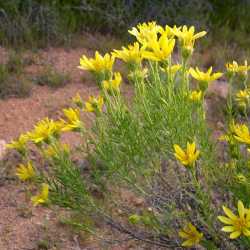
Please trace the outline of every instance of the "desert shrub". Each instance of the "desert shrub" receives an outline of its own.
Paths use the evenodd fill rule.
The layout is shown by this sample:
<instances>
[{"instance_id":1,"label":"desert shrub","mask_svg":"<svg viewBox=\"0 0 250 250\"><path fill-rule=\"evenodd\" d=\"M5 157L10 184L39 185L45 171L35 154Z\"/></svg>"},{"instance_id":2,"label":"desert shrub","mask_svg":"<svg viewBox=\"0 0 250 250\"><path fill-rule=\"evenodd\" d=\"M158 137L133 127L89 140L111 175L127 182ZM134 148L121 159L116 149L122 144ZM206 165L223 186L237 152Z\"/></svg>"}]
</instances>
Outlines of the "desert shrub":
<instances>
[{"instance_id":1,"label":"desert shrub","mask_svg":"<svg viewBox=\"0 0 250 250\"><path fill-rule=\"evenodd\" d=\"M34 78L33 77L33 82L34 82L39 85L43 86L46 85L52 88L58 88L64 86L70 81L70 77L68 73L59 72L51 66L46 66L42 72L40 72L42 73Z\"/></svg>"},{"instance_id":2,"label":"desert shrub","mask_svg":"<svg viewBox=\"0 0 250 250\"><path fill-rule=\"evenodd\" d=\"M107 1L100 0L84 1L77 0L71 1L37 1L25 0L23 1L12 0L8 1L1 1L0 6L0 42L5 45L11 44L15 46L23 46L30 47L65 44L67 45L71 43L73 34L83 31L100 31L104 33L110 33L127 37L126 30L139 22L147 20L156 20L161 24L166 23L180 25L184 23L188 25L194 25L199 28L206 28L210 30L214 30L216 34L213 39L219 36L218 40L225 39L230 42L232 40L246 45L247 33L249 29L249 19L248 14L250 6L247 0L243 0L239 1L235 0L220 1L212 0L208 1L202 0L195 0L187 1L183 0L155 1L146 0L142 1L129 0ZM221 28L226 28L229 32L221 32Z\"/></svg>"},{"instance_id":3,"label":"desert shrub","mask_svg":"<svg viewBox=\"0 0 250 250\"><path fill-rule=\"evenodd\" d=\"M20 54L13 51L9 54L9 57L6 63L2 64L0 64L0 98L13 97L26 97L30 95L32 87L32 83L28 78L23 75L24 63Z\"/></svg>"},{"instance_id":4,"label":"desert shrub","mask_svg":"<svg viewBox=\"0 0 250 250\"><path fill-rule=\"evenodd\" d=\"M68 209L77 214L80 220L67 222L89 233L94 233L98 226L109 227L129 236L126 240L135 239L158 248L163 247L173 249L182 247L191 247L200 245L207 249L246 249L250 246L249 174L247 150L250 143L250 135L247 125L238 123L243 120L248 124L249 91L246 83L249 67L246 63L240 66L235 62L226 64L227 70L225 74L229 83L229 91L227 103L227 127L224 135L219 139L226 141L225 147L212 138L204 107L208 85L222 76L222 72L213 72L212 67L206 70L191 67L190 64L196 40L206 35L204 31L196 33L194 27L161 27L155 22L139 24L128 32L138 39L135 43L102 56L97 51L94 58L81 57L79 69L90 71L94 76L100 89L99 97L92 96L84 103L79 93L73 100L72 108L64 109L62 118L56 121L46 118L37 123L31 131L21 135L18 139L10 143L7 147L16 149L22 157L22 162L17 168L17 177L31 185L36 184L41 191L31 198L33 204L57 205ZM113 72L113 66L116 59L123 60L127 68L127 78L133 87L132 99L126 99L120 87L123 78L119 72ZM77 133L82 140L76 151L61 142L60 137L64 132ZM29 148L31 144L36 146L38 152L44 159L44 166L40 168L31 161ZM80 113L90 114L93 119L92 128L85 127ZM245 116L239 118L233 110L234 101L242 109ZM120 243L119 239L115 241L108 240L108 235L96 233L96 236L107 242ZM238 93L233 87L236 77L243 83ZM174 47L178 48L178 60L172 58ZM78 160L72 156L78 152Z\"/></svg>"}]
</instances>

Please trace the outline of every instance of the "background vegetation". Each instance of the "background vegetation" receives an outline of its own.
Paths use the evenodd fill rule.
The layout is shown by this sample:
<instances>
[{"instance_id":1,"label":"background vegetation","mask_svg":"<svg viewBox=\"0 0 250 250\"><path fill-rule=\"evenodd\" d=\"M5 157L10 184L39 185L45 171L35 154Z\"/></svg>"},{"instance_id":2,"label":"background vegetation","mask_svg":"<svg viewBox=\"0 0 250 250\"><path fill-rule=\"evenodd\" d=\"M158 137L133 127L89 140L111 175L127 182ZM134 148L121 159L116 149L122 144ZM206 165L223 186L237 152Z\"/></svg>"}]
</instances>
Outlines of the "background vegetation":
<instances>
[{"instance_id":1,"label":"background vegetation","mask_svg":"<svg viewBox=\"0 0 250 250\"><path fill-rule=\"evenodd\" d=\"M246 35L250 29L249 15L250 3L246 0L227 0L223 1L215 0L158 0L154 1L146 0L114 0L110 1L98 0L11 0L0 2L0 43L3 45L11 45L18 46L23 45L27 47L34 46L40 46L64 44L70 44L72 35L84 31L97 31L115 34L121 36L127 37L127 29L135 24L149 20L155 20L161 24L178 25L195 25L198 29L202 28L210 31L211 37L222 43L229 42L236 42L241 46L245 46L250 42ZM222 27L224 32L220 32Z\"/></svg>"}]
</instances>

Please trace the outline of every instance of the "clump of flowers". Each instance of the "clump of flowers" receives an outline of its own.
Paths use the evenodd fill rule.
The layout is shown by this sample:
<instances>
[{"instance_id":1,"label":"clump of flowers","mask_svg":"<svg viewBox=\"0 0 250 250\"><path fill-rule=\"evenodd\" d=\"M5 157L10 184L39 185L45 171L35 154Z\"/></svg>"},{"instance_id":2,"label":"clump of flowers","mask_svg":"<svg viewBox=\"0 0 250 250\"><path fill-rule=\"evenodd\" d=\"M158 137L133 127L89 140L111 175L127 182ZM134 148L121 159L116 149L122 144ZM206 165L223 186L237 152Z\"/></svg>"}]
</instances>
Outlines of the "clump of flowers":
<instances>
[{"instance_id":1,"label":"clump of flowers","mask_svg":"<svg viewBox=\"0 0 250 250\"><path fill-rule=\"evenodd\" d=\"M157 37L160 32L163 32L163 28L155 22L150 22L146 23L138 24L137 27L133 27L132 29L128 31L131 35L135 36L138 41L139 42L144 46L146 46L148 42L149 42L152 40L157 40Z\"/></svg>"},{"instance_id":2,"label":"clump of flowers","mask_svg":"<svg viewBox=\"0 0 250 250\"><path fill-rule=\"evenodd\" d=\"M238 73L246 76L249 70L250 70L250 66L248 64L246 60L245 59L244 65L237 65L239 64L235 61L231 62L233 63L228 63L227 62L226 67L229 77L230 77L234 76L232 75Z\"/></svg>"},{"instance_id":3,"label":"clump of flowers","mask_svg":"<svg viewBox=\"0 0 250 250\"><path fill-rule=\"evenodd\" d=\"M112 69L114 62L114 57L109 54L105 54L103 57L97 50L94 58L87 58L84 54L80 60L80 65L79 67L80 69L90 71L96 78L98 82L101 82L103 80L109 79L110 75L111 75Z\"/></svg>"},{"instance_id":4,"label":"clump of flowers","mask_svg":"<svg viewBox=\"0 0 250 250\"><path fill-rule=\"evenodd\" d=\"M129 45L128 44L128 48L124 47L123 46L121 50L114 50L114 52L112 54L114 57L120 59L125 62L130 70L136 69L141 63L143 59L144 50L146 49L142 48L141 48L138 42L133 43L135 44Z\"/></svg>"},{"instance_id":5,"label":"clump of flowers","mask_svg":"<svg viewBox=\"0 0 250 250\"><path fill-rule=\"evenodd\" d=\"M181 49L183 58L187 59L188 57L192 55L194 47L195 41L196 40L206 35L207 32L205 31L199 32L195 34L195 30L194 26L192 26L189 28L185 25L183 26L178 28L175 26L172 30L173 34L179 38Z\"/></svg>"},{"instance_id":6,"label":"clump of flowers","mask_svg":"<svg viewBox=\"0 0 250 250\"><path fill-rule=\"evenodd\" d=\"M87 112L93 112L97 114L100 114L98 113L102 112L103 104L104 104L104 100L102 96L94 97L95 96L90 96L88 100L85 104L85 109L83 109Z\"/></svg>"},{"instance_id":7,"label":"clump of flowers","mask_svg":"<svg viewBox=\"0 0 250 250\"><path fill-rule=\"evenodd\" d=\"M196 32L193 26L171 27L167 25L163 27L154 22L147 22L133 27L129 32L137 40L133 43L103 55L96 51L94 57L81 56L79 69L91 72L100 88L98 95L89 97L85 103L79 93L72 100L72 106L62 110L63 116L57 120L46 118L38 122L33 129L10 143L8 147L16 150L22 155L21 162L28 162L17 166L16 173L17 177L29 185L41 184L41 190L30 199L35 206L42 204L55 204L87 217L79 223L86 231L91 232L96 220L100 220L122 232L153 245L170 249L185 247L195 247L200 245L206 249L228 249L228 242L222 239L226 236L218 230L219 220L226 225L221 230L230 233L229 238L235 239L241 236L250 237L250 209L245 208L240 199L246 202L249 197L249 186L250 172L249 168L250 134L248 127L246 109L249 104L249 91L246 83L249 67L247 63L240 65L234 61L226 66L229 78L228 115L227 133L220 138L229 144L229 148L226 152L213 142L205 117L205 98L208 85L223 76L222 72L214 72L212 67L203 72L199 67L193 67L190 58L194 51L196 40L206 35L206 31ZM235 93L235 101L245 109L246 122L236 123L237 117L233 112L232 93L232 83L236 74L243 75L245 88ZM222 206L226 216L218 216L218 220L214 220L218 215L216 208L221 206L219 198L214 199L214 191L219 196L229 191L228 203L238 199L238 216L226 206ZM133 83L133 92L129 101L125 99L121 86L122 81L127 79ZM64 134L68 132L73 133L83 140L76 147L64 143ZM43 168L35 168L31 161L34 150L42 157L41 164ZM117 59L126 64L126 75L113 71ZM86 112L94 113L91 129L82 121ZM230 242L236 249L245 247L250 242L249 238L239 241ZM191 83L191 77L198 81L198 88L194 89ZM129 200L119 193L126 192L128 188ZM126 216L129 223L124 223L119 216ZM179 230L179 225L191 220L192 221ZM187 142L185 147L180 146L182 142ZM178 55L173 55L173 51L179 51ZM184 167L178 168L176 162ZM184 240L181 244L178 236ZM179 48L175 50L178 42Z\"/></svg>"},{"instance_id":8,"label":"clump of flowers","mask_svg":"<svg viewBox=\"0 0 250 250\"><path fill-rule=\"evenodd\" d=\"M35 143L35 144L39 144L43 142L49 144L53 138L57 138L59 136L62 129L64 125L63 126L63 122L59 121L55 121L51 119L47 118L45 118L37 123L34 128L33 131L27 133L29 140Z\"/></svg>"},{"instance_id":9,"label":"clump of flowers","mask_svg":"<svg viewBox=\"0 0 250 250\"><path fill-rule=\"evenodd\" d=\"M169 57L173 50L175 45L175 39L168 39L168 37L167 36L163 34L160 38L155 40L151 39L147 44L147 48L150 49L146 51L145 50L143 54L144 58L154 61L165 61Z\"/></svg>"}]
</instances>

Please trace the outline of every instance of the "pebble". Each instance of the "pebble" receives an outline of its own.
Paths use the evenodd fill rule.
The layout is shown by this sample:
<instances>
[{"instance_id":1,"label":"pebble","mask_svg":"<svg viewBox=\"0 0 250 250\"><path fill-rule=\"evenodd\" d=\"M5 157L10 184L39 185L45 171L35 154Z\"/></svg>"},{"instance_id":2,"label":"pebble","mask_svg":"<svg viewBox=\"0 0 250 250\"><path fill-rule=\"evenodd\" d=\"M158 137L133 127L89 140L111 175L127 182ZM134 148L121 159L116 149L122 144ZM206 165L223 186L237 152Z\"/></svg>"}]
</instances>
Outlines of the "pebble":
<instances>
[{"instance_id":1,"label":"pebble","mask_svg":"<svg viewBox=\"0 0 250 250\"><path fill-rule=\"evenodd\" d=\"M6 151L7 148L6 147L7 144L5 140L0 140L0 160L2 160L4 158Z\"/></svg>"}]
</instances>

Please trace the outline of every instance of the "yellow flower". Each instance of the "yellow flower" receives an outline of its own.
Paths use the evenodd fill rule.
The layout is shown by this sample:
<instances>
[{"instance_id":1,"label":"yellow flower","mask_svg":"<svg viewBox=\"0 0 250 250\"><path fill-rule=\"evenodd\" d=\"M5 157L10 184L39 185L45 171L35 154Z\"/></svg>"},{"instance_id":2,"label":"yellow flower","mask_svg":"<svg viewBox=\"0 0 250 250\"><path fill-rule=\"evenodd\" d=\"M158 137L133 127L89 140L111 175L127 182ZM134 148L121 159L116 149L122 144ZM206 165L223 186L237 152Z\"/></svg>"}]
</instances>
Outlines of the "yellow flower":
<instances>
[{"instance_id":1,"label":"yellow flower","mask_svg":"<svg viewBox=\"0 0 250 250\"><path fill-rule=\"evenodd\" d=\"M201 99L202 95L202 91L195 91L197 90L193 91L189 94L189 99L194 102L199 102Z\"/></svg>"},{"instance_id":2,"label":"yellow flower","mask_svg":"<svg viewBox=\"0 0 250 250\"><path fill-rule=\"evenodd\" d=\"M151 50L145 51L143 53L143 57L150 60L157 61L163 61L167 59L169 57L173 50L175 45L175 40L173 39L168 39L166 35L161 35L161 36L158 41L157 39L153 40L151 39L148 43L148 48Z\"/></svg>"},{"instance_id":3,"label":"yellow flower","mask_svg":"<svg viewBox=\"0 0 250 250\"><path fill-rule=\"evenodd\" d=\"M31 162L28 162L27 166L23 165L25 164L20 164L17 169L16 172L16 174L20 180L25 181L31 179L35 176L35 171L33 167Z\"/></svg>"},{"instance_id":4,"label":"yellow flower","mask_svg":"<svg viewBox=\"0 0 250 250\"><path fill-rule=\"evenodd\" d=\"M26 151L26 145L29 139L30 138L26 135L28 134L21 134L17 140L12 140L9 144L8 143L6 147L11 149L15 149L16 150L22 154Z\"/></svg>"},{"instance_id":5,"label":"yellow flower","mask_svg":"<svg viewBox=\"0 0 250 250\"><path fill-rule=\"evenodd\" d=\"M247 182L247 178L242 174L237 174L236 177L236 179L238 183L242 183L242 184Z\"/></svg>"},{"instance_id":6,"label":"yellow flower","mask_svg":"<svg viewBox=\"0 0 250 250\"><path fill-rule=\"evenodd\" d=\"M138 24L137 27L133 27L131 31L130 29L128 32L137 38L138 42L140 42L142 45L147 46L147 43L152 40L156 40L158 35L158 33L163 32L163 28L159 25L156 24L156 22L150 22L146 23Z\"/></svg>"},{"instance_id":7,"label":"yellow flower","mask_svg":"<svg viewBox=\"0 0 250 250\"><path fill-rule=\"evenodd\" d=\"M140 48L140 46L138 42L136 42L132 45L128 45L128 48L122 47L122 50L114 50L114 52L112 54L113 56L122 60L127 63L132 64L140 64L143 59L143 53L144 49Z\"/></svg>"},{"instance_id":8,"label":"yellow flower","mask_svg":"<svg viewBox=\"0 0 250 250\"><path fill-rule=\"evenodd\" d=\"M35 125L34 130L28 133L28 136L30 140L36 144L38 144L42 142L49 143L51 138L54 137L58 137L60 133L62 128L64 125L62 121L54 121L48 118L44 118L46 119L40 121Z\"/></svg>"},{"instance_id":9,"label":"yellow flower","mask_svg":"<svg viewBox=\"0 0 250 250\"><path fill-rule=\"evenodd\" d=\"M230 233L230 239L235 239L242 235L242 234L249 237L250 235L249 226L250 228L250 210L245 208L242 202L239 199L238 204L238 212L239 216L235 215L230 209L224 206L223 207L224 212L227 216L228 217L222 216L218 216L218 219L223 223L227 225L222 228L222 231Z\"/></svg>"},{"instance_id":10,"label":"yellow flower","mask_svg":"<svg viewBox=\"0 0 250 250\"><path fill-rule=\"evenodd\" d=\"M236 124L233 126L233 130L234 138L238 141L242 143L249 144L250 144L250 136L248 127L244 124Z\"/></svg>"},{"instance_id":11,"label":"yellow flower","mask_svg":"<svg viewBox=\"0 0 250 250\"><path fill-rule=\"evenodd\" d=\"M112 69L114 62L114 57L109 55L108 53L103 56L102 57L98 51L96 51L95 54L95 58L87 58L84 54L80 60L80 64L79 68L85 70L94 72L99 73L105 71L112 71Z\"/></svg>"},{"instance_id":12,"label":"yellow flower","mask_svg":"<svg viewBox=\"0 0 250 250\"><path fill-rule=\"evenodd\" d=\"M230 73L240 73L244 75L247 75L247 73L250 68L250 66L248 66L247 60L245 60L244 65L237 65L239 64L235 61L231 62L233 63L228 63L226 64L226 68L229 74Z\"/></svg>"},{"instance_id":13,"label":"yellow flower","mask_svg":"<svg viewBox=\"0 0 250 250\"><path fill-rule=\"evenodd\" d=\"M42 186L41 194L40 192L38 195L31 197L31 200L34 206L37 206L39 204L43 204L48 202L49 186L48 184L43 183Z\"/></svg>"},{"instance_id":14,"label":"yellow flower","mask_svg":"<svg viewBox=\"0 0 250 250\"><path fill-rule=\"evenodd\" d=\"M85 107L84 111L89 112L94 112L98 113L102 111L102 106L103 108L104 101L102 96L98 96L97 98L93 96L90 96L88 101L85 103Z\"/></svg>"},{"instance_id":15,"label":"yellow flower","mask_svg":"<svg viewBox=\"0 0 250 250\"><path fill-rule=\"evenodd\" d=\"M63 126L62 131L78 131L82 129L83 129L83 124L81 120L80 119L80 113L79 109L76 109L70 108L68 109L63 109L64 115L66 116L67 120L67 122L66 123L63 119L64 124L64 128Z\"/></svg>"},{"instance_id":16,"label":"yellow flower","mask_svg":"<svg viewBox=\"0 0 250 250\"><path fill-rule=\"evenodd\" d=\"M179 145L175 144L174 145L175 154L174 154L177 160L178 160L185 166L189 166L189 167L193 166L193 165L197 159L200 153L200 151L196 149L196 145L195 142L191 143L187 142L187 146L186 150L183 150Z\"/></svg>"},{"instance_id":17,"label":"yellow flower","mask_svg":"<svg viewBox=\"0 0 250 250\"><path fill-rule=\"evenodd\" d=\"M249 102L249 99L250 95L249 90L245 89L246 90L239 90L236 94L236 95L235 99L239 106L243 107L247 107Z\"/></svg>"},{"instance_id":18,"label":"yellow flower","mask_svg":"<svg viewBox=\"0 0 250 250\"><path fill-rule=\"evenodd\" d=\"M191 48L191 50L194 46L194 43L196 39L200 38L206 35L207 32L205 31L200 32L195 34L195 30L194 26L192 26L189 28L185 25L183 26L178 28L175 26L172 30L173 34L174 32L175 36L177 36L180 41L182 47Z\"/></svg>"},{"instance_id":19,"label":"yellow flower","mask_svg":"<svg viewBox=\"0 0 250 250\"><path fill-rule=\"evenodd\" d=\"M121 74L119 72L115 72L117 73L114 73L114 79L110 79L109 81L105 80L102 84L103 88L104 89L111 92L113 91L115 92L119 92L120 90L120 86L122 79Z\"/></svg>"},{"instance_id":20,"label":"yellow flower","mask_svg":"<svg viewBox=\"0 0 250 250\"><path fill-rule=\"evenodd\" d=\"M77 93L72 99L72 101L77 107L82 108L83 106L83 101L79 93Z\"/></svg>"},{"instance_id":21,"label":"yellow flower","mask_svg":"<svg viewBox=\"0 0 250 250\"><path fill-rule=\"evenodd\" d=\"M190 223L188 223L183 229L179 231L179 236L185 240L182 244L182 246L187 247L191 247L197 245L200 241L203 236L203 233L201 233L197 230L195 226Z\"/></svg>"},{"instance_id":22,"label":"yellow flower","mask_svg":"<svg viewBox=\"0 0 250 250\"><path fill-rule=\"evenodd\" d=\"M189 73L190 73L192 77L201 82L210 82L215 80L219 78L224 74L220 73L222 72L212 73L212 67L211 67L206 71L208 72L203 72L198 69L198 67L197 66L194 70L194 68L190 68Z\"/></svg>"}]
</instances>

